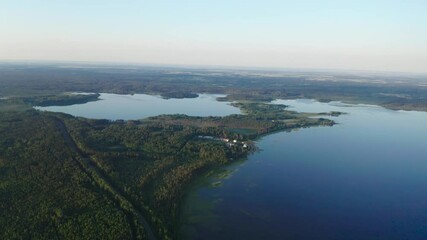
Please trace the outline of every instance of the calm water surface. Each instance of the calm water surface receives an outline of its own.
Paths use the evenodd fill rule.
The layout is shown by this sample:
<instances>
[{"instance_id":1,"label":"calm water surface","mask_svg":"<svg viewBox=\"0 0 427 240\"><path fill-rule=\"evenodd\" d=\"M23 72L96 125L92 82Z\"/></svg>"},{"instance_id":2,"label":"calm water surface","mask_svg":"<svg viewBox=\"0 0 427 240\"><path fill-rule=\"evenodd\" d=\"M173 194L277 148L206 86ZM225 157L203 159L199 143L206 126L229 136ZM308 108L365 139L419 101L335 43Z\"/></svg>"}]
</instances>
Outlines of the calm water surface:
<instances>
[{"instance_id":1,"label":"calm water surface","mask_svg":"<svg viewBox=\"0 0 427 240\"><path fill-rule=\"evenodd\" d=\"M349 114L334 118L339 124L332 127L315 127L287 133L283 132L267 136L258 141L258 146L263 150L252 155L245 161L236 163L200 180L189 192L183 209L181 233L185 239L393 239L427 239L427 113L419 112L393 111L374 106L362 105L348 105L335 102L327 104L309 100L280 100L274 102L290 105L292 110L307 112L342 111Z\"/></svg>"},{"instance_id":2,"label":"calm water surface","mask_svg":"<svg viewBox=\"0 0 427 240\"><path fill-rule=\"evenodd\" d=\"M83 104L79 104L67 106L36 107L36 109L48 111L68 113L75 116L98 119L103 119L118 120L116 119L131 120L139 119L164 114L185 114L191 116L223 116L240 113L239 109L230 105L226 102L217 102L216 98L223 95L207 94L200 94L198 98L174 99L164 99L158 96L143 94L125 95L100 93L100 101L90 102Z\"/></svg>"}]
</instances>

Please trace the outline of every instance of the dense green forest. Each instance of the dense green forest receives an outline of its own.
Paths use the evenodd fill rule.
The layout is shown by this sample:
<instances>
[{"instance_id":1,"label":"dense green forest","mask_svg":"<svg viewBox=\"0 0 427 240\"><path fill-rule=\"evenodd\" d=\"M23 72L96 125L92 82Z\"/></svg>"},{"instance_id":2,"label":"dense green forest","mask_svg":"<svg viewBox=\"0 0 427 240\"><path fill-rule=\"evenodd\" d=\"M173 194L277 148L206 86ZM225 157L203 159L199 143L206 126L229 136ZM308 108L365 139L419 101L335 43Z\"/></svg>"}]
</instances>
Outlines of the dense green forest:
<instances>
[{"instance_id":1,"label":"dense green forest","mask_svg":"<svg viewBox=\"0 0 427 240\"><path fill-rule=\"evenodd\" d=\"M4 100L0 117L0 158L1 238L66 239L76 238L81 239L175 239L179 237L177 230L181 200L189 183L199 175L211 169L245 157L257 148L251 140L274 131L321 125L330 126L334 124L331 120L320 118L309 118L318 114L301 114L285 110L286 106L255 102L234 103L247 114L222 117L191 117L184 115L163 115L142 120L122 121L96 120L73 117L65 114L42 112L23 107L7 108L8 104L16 107L17 101Z\"/></svg>"},{"instance_id":2,"label":"dense green forest","mask_svg":"<svg viewBox=\"0 0 427 240\"><path fill-rule=\"evenodd\" d=\"M81 168L67 146L52 118L34 111L14 113L0 112L0 204L1 239L78 239L82 238L91 239L105 238L128 239L132 237L128 217L113 199L108 197Z\"/></svg>"}]
</instances>

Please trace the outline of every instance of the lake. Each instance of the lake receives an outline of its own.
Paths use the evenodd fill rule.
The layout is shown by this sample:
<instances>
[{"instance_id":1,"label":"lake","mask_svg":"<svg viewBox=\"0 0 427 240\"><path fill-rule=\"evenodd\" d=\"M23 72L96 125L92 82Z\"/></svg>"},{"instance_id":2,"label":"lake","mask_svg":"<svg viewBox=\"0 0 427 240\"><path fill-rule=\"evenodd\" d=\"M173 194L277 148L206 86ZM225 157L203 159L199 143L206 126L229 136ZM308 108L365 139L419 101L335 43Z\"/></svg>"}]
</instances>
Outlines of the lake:
<instances>
[{"instance_id":1,"label":"lake","mask_svg":"<svg viewBox=\"0 0 427 240\"><path fill-rule=\"evenodd\" d=\"M256 141L261 150L251 155L247 159L209 173L194 184L187 194L182 211L182 222L181 231L183 239L388 239L427 239L427 112L392 111L376 106L343 104L338 102L322 103L311 100L278 100L273 102L290 105L290 110L309 112L339 111L349 113L333 119L340 124L330 127L315 127L289 132L275 133Z\"/></svg>"},{"instance_id":2,"label":"lake","mask_svg":"<svg viewBox=\"0 0 427 240\"><path fill-rule=\"evenodd\" d=\"M174 99L164 99L158 96L144 94L122 95L116 94L100 93L101 100L87 103L64 106L34 107L37 109L44 111L61 112L70 114L76 116L96 119L125 120L135 120L165 114L185 114L191 116L224 116L232 114L239 114L241 110L232 106L227 102L219 102L215 99L225 95L209 94L201 94L196 98Z\"/></svg>"}]
</instances>

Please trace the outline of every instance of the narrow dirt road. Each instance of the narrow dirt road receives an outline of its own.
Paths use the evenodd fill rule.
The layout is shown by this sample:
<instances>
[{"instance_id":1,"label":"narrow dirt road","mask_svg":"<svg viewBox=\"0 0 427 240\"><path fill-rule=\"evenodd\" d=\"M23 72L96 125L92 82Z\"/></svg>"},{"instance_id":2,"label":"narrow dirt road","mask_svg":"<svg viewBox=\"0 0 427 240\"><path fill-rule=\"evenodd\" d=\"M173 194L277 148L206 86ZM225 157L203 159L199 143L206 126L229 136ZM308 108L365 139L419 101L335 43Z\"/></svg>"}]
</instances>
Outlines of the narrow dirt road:
<instances>
[{"instance_id":1,"label":"narrow dirt road","mask_svg":"<svg viewBox=\"0 0 427 240\"><path fill-rule=\"evenodd\" d=\"M66 143L69 148L83 163L79 162L79 160L75 158L74 160L85 170L86 174L96 174L96 177L102 180L104 184L107 184L107 188L99 186L104 189L109 191L114 196L118 196L118 198L133 209L137 216L136 216L143 226L147 239L152 240L157 240L148 222L138 208L133 205L131 200L127 199L117 188L110 183L109 179L106 178L102 173L92 162L89 157L80 150L68 132L64 122L58 118L54 118L55 121Z\"/></svg>"}]
</instances>

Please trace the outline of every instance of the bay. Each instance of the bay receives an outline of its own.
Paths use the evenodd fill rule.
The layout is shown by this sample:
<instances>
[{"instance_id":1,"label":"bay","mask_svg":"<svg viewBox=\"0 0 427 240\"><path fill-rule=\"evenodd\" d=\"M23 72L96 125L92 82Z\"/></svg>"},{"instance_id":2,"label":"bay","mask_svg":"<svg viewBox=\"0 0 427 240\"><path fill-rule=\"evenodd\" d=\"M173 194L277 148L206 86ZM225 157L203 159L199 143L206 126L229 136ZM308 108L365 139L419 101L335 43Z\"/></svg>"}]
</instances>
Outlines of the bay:
<instances>
[{"instance_id":1,"label":"bay","mask_svg":"<svg viewBox=\"0 0 427 240\"><path fill-rule=\"evenodd\" d=\"M350 105L337 102L323 103L307 99L298 100L279 100L272 102L290 105L290 110L309 112L341 111L348 113L335 119L339 124L332 127L317 127L288 132L282 132L264 137L256 143L262 150L249 156L248 159L221 169L202 178L188 191L182 211L181 225L181 236L185 239L427 239L427 113L411 111L395 111L368 105Z\"/></svg>"}]
</instances>

